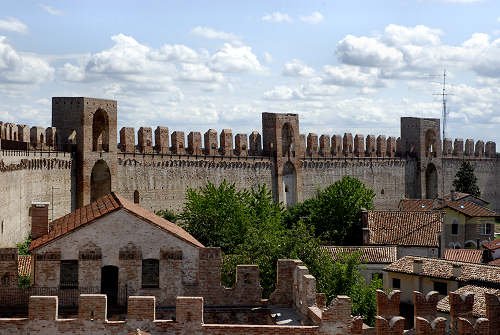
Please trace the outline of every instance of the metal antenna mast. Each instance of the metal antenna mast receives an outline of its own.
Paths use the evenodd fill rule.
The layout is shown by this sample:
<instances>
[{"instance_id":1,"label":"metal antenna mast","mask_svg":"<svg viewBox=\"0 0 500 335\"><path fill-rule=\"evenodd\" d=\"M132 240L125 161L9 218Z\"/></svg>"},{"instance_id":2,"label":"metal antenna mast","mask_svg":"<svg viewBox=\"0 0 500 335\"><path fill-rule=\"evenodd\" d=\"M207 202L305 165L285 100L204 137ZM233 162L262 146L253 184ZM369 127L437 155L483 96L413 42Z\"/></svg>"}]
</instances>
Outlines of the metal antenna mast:
<instances>
[{"instance_id":1,"label":"metal antenna mast","mask_svg":"<svg viewBox=\"0 0 500 335\"><path fill-rule=\"evenodd\" d=\"M446 108L446 98L448 95L448 93L446 93L446 69L444 69L443 74L442 89L442 93L432 94L435 95L441 96L442 100L442 110L443 126L442 135L443 137L442 139L443 143L446 136L446 132L447 118L448 112Z\"/></svg>"}]
</instances>

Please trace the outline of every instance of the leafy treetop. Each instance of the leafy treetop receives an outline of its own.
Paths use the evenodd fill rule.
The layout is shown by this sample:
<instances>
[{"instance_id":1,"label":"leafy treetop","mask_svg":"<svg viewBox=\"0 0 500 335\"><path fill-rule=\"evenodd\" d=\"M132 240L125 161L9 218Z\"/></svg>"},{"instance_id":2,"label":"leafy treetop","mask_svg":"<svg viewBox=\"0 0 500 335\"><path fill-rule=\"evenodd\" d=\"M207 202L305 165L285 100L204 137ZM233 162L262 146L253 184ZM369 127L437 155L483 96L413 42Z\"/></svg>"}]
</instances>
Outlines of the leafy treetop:
<instances>
[{"instance_id":1,"label":"leafy treetop","mask_svg":"<svg viewBox=\"0 0 500 335\"><path fill-rule=\"evenodd\" d=\"M473 165L469 162L464 160L461 165L459 170L458 170L454 180L453 185L456 191L470 194L476 197L480 197L480 190L477 184L477 178L474 173L474 169Z\"/></svg>"}]
</instances>

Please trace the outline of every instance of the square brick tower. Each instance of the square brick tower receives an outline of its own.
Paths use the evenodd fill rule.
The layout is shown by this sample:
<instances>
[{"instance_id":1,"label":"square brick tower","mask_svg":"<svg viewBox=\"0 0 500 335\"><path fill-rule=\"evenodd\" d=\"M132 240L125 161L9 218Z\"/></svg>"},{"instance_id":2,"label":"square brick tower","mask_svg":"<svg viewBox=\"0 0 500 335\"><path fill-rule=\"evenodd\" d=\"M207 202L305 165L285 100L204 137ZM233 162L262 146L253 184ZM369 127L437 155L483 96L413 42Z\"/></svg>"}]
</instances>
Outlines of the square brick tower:
<instances>
[{"instance_id":1,"label":"square brick tower","mask_svg":"<svg viewBox=\"0 0 500 335\"><path fill-rule=\"evenodd\" d=\"M412 158L416 158L417 162L416 171L412 172L407 166L407 174L414 174L406 178L407 182L415 183L412 185L407 185L406 189L412 191L410 195L412 198L433 199L443 195L442 184L443 177L442 172L442 150L440 134L440 119L407 117L401 117L401 149L403 157Z\"/></svg>"},{"instance_id":2,"label":"square brick tower","mask_svg":"<svg viewBox=\"0 0 500 335\"><path fill-rule=\"evenodd\" d=\"M304 145L302 142L299 130L299 120L297 114L286 114L262 113L263 139L263 153L274 158L275 168L273 172L273 195L276 200L288 206L302 201L302 175L300 157L303 157Z\"/></svg>"},{"instance_id":3,"label":"square brick tower","mask_svg":"<svg viewBox=\"0 0 500 335\"><path fill-rule=\"evenodd\" d=\"M116 189L117 159L117 101L80 97L53 97L52 102L52 126L57 128L61 144L76 144L77 158L76 164L77 182L77 206L81 207L100 197L105 195Z\"/></svg>"}]
</instances>

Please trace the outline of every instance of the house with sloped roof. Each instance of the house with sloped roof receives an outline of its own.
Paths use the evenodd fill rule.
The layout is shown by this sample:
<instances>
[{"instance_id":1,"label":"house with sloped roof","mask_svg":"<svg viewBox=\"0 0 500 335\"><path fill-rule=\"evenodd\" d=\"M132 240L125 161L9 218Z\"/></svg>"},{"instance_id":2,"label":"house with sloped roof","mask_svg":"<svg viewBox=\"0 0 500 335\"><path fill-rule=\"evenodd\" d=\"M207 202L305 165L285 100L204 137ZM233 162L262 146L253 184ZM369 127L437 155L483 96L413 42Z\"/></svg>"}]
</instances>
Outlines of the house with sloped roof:
<instances>
[{"instance_id":1,"label":"house with sloped roof","mask_svg":"<svg viewBox=\"0 0 500 335\"><path fill-rule=\"evenodd\" d=\"M325 251L335 260L340 260L343 254L352 254L357 253L359 256L359 260L361 264L360 271L361 275L365 278L367 284L376 276L381 279L383 279L383 268L397 260L397 246L321 246L321 249Z\"/></svg>"},{"instance_id":2,"label":"house with sloped roof","mask_svg":"<svg viewBox=\"0 0 500 335\"><path fill-rule=\"evenodd\" d=\"M475 263L488 263L491 259L490 253L486 250L474 249L445 249L443 258L447 260L456 261Z\"/></svg>"},{"instance_id":3,"label":"house with sloped roof","mask_svg":"<svg viewBox=\"0 0 500 335\"><path fill-rule=\"evenodd\" d=\"M76 296L81 293L100 293L107 294L109 304L124 305L128 296L135 295L155 296L158 306L174 306L176 296L204 296L206 305L260 305L262 290L260 286L258 267L251 265L238 266L237 273L238 279L235 287L228 289L222 286L220 279L221 252L219 248L206 248L190 234L180 227L148 211L115 193L111 193L81 208L50 223L37 220L46 216L37 214L37 210L46 210L48 207L32 208L32 232L37 232L30 246L33 258L32 271L32 286L42 292L53 292L61 297Z\"/></svg>"},{"instance_id":4,"label":"house with sloped roof","mask_svg":"<svg viewBox=\"0 0 500 335\"><path fill-rule=\"evenodd\" d=\"M368 246L397 246L397 257L398 259L408 255L431 257L438 257L441 255L440 240L440 234L442 230L443 218L443 213L439 211L382 211L372 210L362 212L363 230L363 245Z\"/></svg>"}]
</instances>

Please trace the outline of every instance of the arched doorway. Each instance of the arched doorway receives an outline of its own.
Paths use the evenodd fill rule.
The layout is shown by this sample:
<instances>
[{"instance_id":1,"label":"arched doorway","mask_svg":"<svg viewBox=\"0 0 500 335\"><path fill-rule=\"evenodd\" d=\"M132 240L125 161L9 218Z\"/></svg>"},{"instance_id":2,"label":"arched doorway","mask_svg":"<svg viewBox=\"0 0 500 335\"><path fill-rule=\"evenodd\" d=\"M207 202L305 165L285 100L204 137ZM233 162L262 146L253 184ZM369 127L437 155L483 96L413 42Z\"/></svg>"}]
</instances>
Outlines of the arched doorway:
<instances>
[{"instance_id":1,"label":"arched doorway","mask_svg":"<svg viewBox=\"0 0 500 335\"><path fill-rule=\"evenodd\" d=\"M111 193L111 176L110 171L108 166L104 160L97 161L92 170L91 177L91 203L102 197L110 193Z\"/></svg>"},{"instance_id":2,"label":"arched doorway","mask_svg":"<svg viewBox=\"0 0 500 335\"><path fill-rule=\"evenodd\" d=\"M425 140L425 148L426 152L425 152L427 157L436 157L437 147L436 149L437 136L435 131L431 129L430 129L426 131Z\"/></svg>"},{"instance_id":3,"label":"arched doorway","mask_svg":"<svg viewBox=\"0 0 500 335\"><path fill-rule=\"evenodd\" d=\"M117 304L118 292L118 267L114 266L105 266L101 268L101 294L106 294L107 296L108 306L112 306Z\"/></svg>"},{"instance_id":4,"label":"arched doorway","mask_svg":"<svg viewBox=\"0 0 500 335\"><path fill-rule=\"evenodd\" d=\"M426 172L426 198L429 199L434 199L438 197L438 179L437 170L434 164L430 163L427 167Z\"/></svg>"},{"instance_id":5,"label":"arched doorway","mask_svg":"<svg viewBox=\"0 0 500 335\"><path fill-rule=\"evenodd\" d=\"M99 109L94 113L92 126L93 146L93 151L105 151L105 152L109 151L109 119L107 113L103 109Z\"/></svg>"},{"instance_id":6,"label":"arched doorway","mask_svg":"<svg viewBox=\"0 0 500 335\"><path fill-rule=\"evenodd\" d=\"M294 139L293 130L290 124L286 122L283 126L282 131L282 154L283 156L287 156L290 151L294 156L295 147L294 149Z\"/></svg>"},{"instance_id":7,"label":"arched doorway","mask_svg":"<svg viewBox=\"0 0 500 335\"><path fill-rule=\"evenodd\" d=\"M285 204L288 208L296 203L296 172L294 166L290 162L286 162L284 166L283 171L283 188Z\"/></svg>"}]
</instances>

